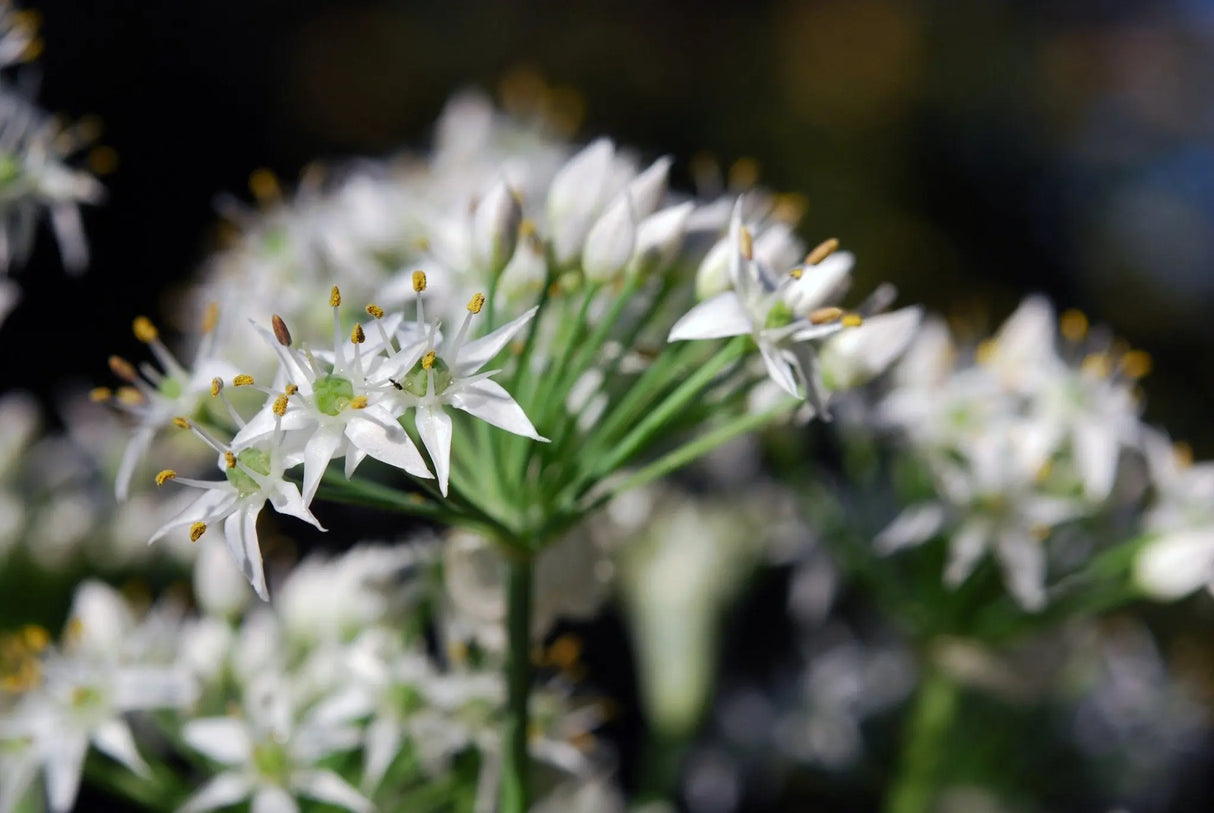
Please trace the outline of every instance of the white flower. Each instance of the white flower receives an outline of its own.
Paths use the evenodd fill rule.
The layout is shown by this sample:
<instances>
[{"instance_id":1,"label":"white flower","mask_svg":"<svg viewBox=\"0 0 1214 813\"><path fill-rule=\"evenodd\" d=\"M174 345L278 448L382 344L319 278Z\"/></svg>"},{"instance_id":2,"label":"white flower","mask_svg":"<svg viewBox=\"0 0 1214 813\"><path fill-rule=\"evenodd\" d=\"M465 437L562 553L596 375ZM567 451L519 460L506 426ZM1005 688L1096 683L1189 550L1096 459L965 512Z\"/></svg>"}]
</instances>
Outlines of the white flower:
<instances>
[{"instance_id":1,"label":"white flower","mask_svg":"<svg viewBox=\"0 0 1214 813\"><path fill-rule=\"evenodd\" d=\"M497 274L507 265L514 253L518 240L519 227L522 219L522 210L518 195L503 179L499 179L477 203L472 218L472 241L473 257L488 278Z\"/></svg>"},{"instance_id":2,"label":"white flower","mask_svg":"<svg viewBox=\"0 0 1214 813\"><path fill-rule=\"evenodd\" d=\"M504 388L489 378L498 371L480 372L537 313L537 306L478 340L466 341L471 318L479 313L484 303L484 295L476 294L468 304L467 312L457 334L437 346L438 326L423 323L420 295L426 284L423 276L419 280L419 321L412 334L402 334L402 348L396 359L396 375L387 379L399 390L397 396L406 406L415 408L418 433L431 457L442 494L447 495L452 437L452 420L443 407L452 406L509 432L543 441L521 408ZM406 336L414 340L405 345Z\"/></svg>"},{"instance_id":3,"label":"white flower","mask_svg":"<svg viewBox=\"0 0 1214 813\"><path fill-rule=\"evenodd\" d=\"M862 325L836 334L825 340L818 355L824 386L831 391L851 389L862 385L883 372L907 347L917 332L922 316L922 307L908 307L893 312L867 317Z\"/></svg>"},{"instance_id":4,"label":"white flower","mask_svg":"<svg viewBox=\"0 0 1214 813\"><path fill-rule=\"evenodd\" d=\"M283 479L284 466L281 430L259 444L247 446L237 453L221 446L195 426L185 423L221 453L220 467L226 478L220 481L204 481L178 477L169 469L156 476L160 484L169 480L204 490L202 494L182 512L158 529L149 540L150 544L176 530L189 527L191 540L196 540L212 525L223 520L225 537L230 552L241 571L261 598L268 601L268 594L256 528L257 517L268 500L279 513L294 516L324 530L305 504L296 485Z\"/></svg>"},{"instance_id":5,"label":"white flower","mask_svg":"<svg viewBox=\"0 0 1214 813\"><path fill-rule=\"evenodd\" d=\"M1166 435L1152 431L1144 436L1144 445L1155 491L1155 498L1144 520L1144 530L1156 535L1140 553L1135 563L1135 579L1147 593L1161 600L1175 600L1205 585L1214 594L1214 463L1192 464L1186 453L1176 450Z\"/></svg>"}]
</instances>

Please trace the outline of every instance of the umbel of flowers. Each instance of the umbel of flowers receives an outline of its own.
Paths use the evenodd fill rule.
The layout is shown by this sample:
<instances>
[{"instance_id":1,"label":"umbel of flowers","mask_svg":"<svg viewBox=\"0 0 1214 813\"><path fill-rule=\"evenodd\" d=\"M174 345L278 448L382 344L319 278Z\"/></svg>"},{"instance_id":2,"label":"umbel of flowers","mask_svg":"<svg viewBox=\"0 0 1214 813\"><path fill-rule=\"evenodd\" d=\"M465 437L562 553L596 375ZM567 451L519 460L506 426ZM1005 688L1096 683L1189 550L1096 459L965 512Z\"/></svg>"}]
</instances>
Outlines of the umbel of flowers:
<instances>
[{"instance_id":1,"label":"umbel of flowers","mask_svg":"<svg viewBox=\"0 0 1214 813\"><path fill-rule=\"evenodd\" d=\"M197 476L158 458L157 485L195 490L193 501L152 535L224 545L261 598L271 597L257 535L264 505L323 529L318 499L356 502L473 530L493 541L507 565L507 708L501 753L502 809L520 811L528 805L527 731L534 561L537 555L610 499L687 464L722 444L795 412L824 415L835 388L871 378L907 343L918 322L918 310L882 315L891 298L888 286L851 309L843 304L854 259L831 239L806 253L770 196L760 193L702 201L667 189L668 158L643 167L603 138L568 156L563 145L535 137L503 155L498 139L512 126L476 102L460 100L440 127L440 145L428 164L399 176L362 177L269 211L199 288L206 315L193 363L186 366L167 350L150 319L136 318L134 332L159 365L110 359L122 386L93 393L132 415L138 425L117 479L120 496L134 477L153 477L142 458L162 432L190 432L214 452L219 477ZM480 129L478 151L442 138L468 138Z\"/></svg>"}]
</instances>

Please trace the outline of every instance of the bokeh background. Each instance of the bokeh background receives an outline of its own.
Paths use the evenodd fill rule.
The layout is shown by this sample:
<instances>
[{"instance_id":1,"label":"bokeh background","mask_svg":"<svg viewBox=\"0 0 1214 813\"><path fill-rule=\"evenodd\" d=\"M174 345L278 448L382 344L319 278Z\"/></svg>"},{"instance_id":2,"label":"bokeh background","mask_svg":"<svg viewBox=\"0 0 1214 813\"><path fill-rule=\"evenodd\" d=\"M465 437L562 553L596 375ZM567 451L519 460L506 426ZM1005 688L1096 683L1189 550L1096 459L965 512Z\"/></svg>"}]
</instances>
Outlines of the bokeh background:
<instances>
[{"instance_id":1,"label":"bokeh background","mask_svg":"<svg viewBox=\"0 0 1214 813\"><path fill-rule=\"evenodd\" d=\"M1191 444L1198 458L1214 457L1214 385L1208 363L1214 344L1214 1L1196 0L1036 2L1003 0L848 0L844 2L718 2L619 0L610 4L215 0L205 3L40 1L45 50L25 78L38 82L41 103L74 118L94 113L103 124L109 200L84 214L94 259L86 276L68 277L47 233L19 278L26 302L0 329L0 390L31 389L50 406L67 387L109 382L108 354L139 355L129 327L134 313L157 315L220 237L216 201L227 194L249 201L249 173L265 166L289 183L311 162L425 147L429 126L453 91L480 86L509 104L527 104L529 86L546 81L551 112L583 139L606 133L650 156L673 154L678 185L774 187L806 207L801 235L811 243L833 235L859 255L857 289L893 280L907 303L920 302L978 333L996 325L1028 292L1046 292L1061 308L1079 307L1154 357L1154 372L1145 380L1147 417ZM629 705L627 648L617 620L587 630L602 681ZM1189 767L1187 810L1208 810L1210 757ZM737 617L753 630L782 613L761 592Z\"/></svg>"}]
</instances>

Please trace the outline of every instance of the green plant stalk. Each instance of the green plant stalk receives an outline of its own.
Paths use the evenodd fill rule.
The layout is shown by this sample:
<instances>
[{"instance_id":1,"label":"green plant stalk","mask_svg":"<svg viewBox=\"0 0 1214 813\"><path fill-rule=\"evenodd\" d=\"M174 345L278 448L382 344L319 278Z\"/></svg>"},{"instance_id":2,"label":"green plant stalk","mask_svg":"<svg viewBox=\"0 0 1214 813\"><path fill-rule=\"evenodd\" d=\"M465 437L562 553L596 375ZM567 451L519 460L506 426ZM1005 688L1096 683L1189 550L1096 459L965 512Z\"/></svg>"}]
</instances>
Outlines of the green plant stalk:
<instances>
[{"instance_id":1,"label":"green plant stalk","mask_svg":"<svg viewBox=\"0 0 1214 813\"><path fill-rule=\"evenodd\" d=\"M501 813L526 813L530 803L529 764L527 744L529 720L529 697L531 680L530 633L532 602L533 561L532 555L510 555L507 559L507 631L508 647L506 661L507 704L503 732L501 767Z\"/></svg>"},{"instance_id":2,"label":"green plant stalk","mask_svg":"<svg viewBox=\"0 0 1214 813\"><path fill-rule=\"evenodd\" d=\"M903 733L900 766L886 797L884 808L885 813L931 813L940 784L940 767L959 702L959 689L952 679L938 667L926 662Z\"/></svg>"}]
</instances>

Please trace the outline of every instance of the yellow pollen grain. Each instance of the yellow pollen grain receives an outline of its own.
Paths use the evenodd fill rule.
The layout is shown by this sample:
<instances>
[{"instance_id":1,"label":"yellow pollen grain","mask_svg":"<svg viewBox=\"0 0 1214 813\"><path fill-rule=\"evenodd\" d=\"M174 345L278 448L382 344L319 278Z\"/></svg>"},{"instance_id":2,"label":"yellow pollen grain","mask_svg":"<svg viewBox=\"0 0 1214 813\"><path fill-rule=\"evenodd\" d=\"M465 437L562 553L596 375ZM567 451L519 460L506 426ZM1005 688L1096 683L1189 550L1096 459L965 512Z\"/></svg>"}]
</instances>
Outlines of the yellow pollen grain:
<instances>
[{"instance_id":1,"label":"yellow pollen grain","mask_svg":"<svg viewBox=\"0 0 1214 813\"><path fill-rule=\"evenodd\" d=\"M359 410L367 408L368 400L365 395L358 395L351 399L348 405L351 409Z\"/></svg>"},{"instance_id":2,"label":"yellow pollen grain","mask_svg":"<svg viewBox=\"0 0 1214 813\"><path fill-rule=\"evenodd\" d=\"M211 302L206 305L201 326L201 329L204 334L212 332L216 327L218 323L220 313L218 303Z\"/></svg>"},{"instance_id":3,"label":"yellow pollen grain","mask_svg":"<svg viewBox=\"0 0 1214 813\"><path fill-rule=\"evenodd\" d=\"M205 522L198 521L192 524L190 528L190 538L191 542L195 542L207 531L207 526Z\"/></svg>"},{"instance_id":4,"label":"yellow pollen grain","mask_svg":"<svg viewBox=\"0 0 1214 813\"><path fill-rule=\"evenodd\" d=\"M836 307L823 307L812 311L808 316L810 323L816 325L824 324L840 319L844 314L843 309Z\"/></svg>"},{"instance_id":5,"label":"yellow pollen grain","mask_svg":"<svg viewBox=\"0 0 1214 813\"><path fill-rule=\"evenodd\" d=\"M1133 350L1124 354L1120 359L1119 366L1122 373L1129 378L1134 379L1142 378L1152 371L1152 358L1147 352L1139 350Z\"/></svg>"},{"instance_id":6,"label":"yellow pollen grain","mask_svg":"<svg viewBox=\"0 0 1214 813\"><path fill-rule=\"evenodd\" d=\"M163 469L155 477L155 482L157 486L162 486L164 483L177 477L175 470L169 469Z\"/></svg>"},{"instance_id":7,"label":"yellow pollen grain","mask_svg":"<svg viewBox=\"0 0 1214 813\"><path fill-rule=\"evenodd\" d=\"M271 318L273 332L276 339L282 346L289 347L292 342L292 337L283 319L279 315L275 314Z\"/></svg>"},{"instance_id":8,"label":"yellow pollen grain","mask_svg":"<svg viewBox=\"0 0 1214 813\"><path fill-rule=\"evenodd\" d=\"M32 651L39 652L43 650L49 645L50 639L49 633L45 628L38 625L31 624L24 626L21 630L21 638L27 648Z\"/></svg>"},{"instance_id":9,"label":"yellow pollen grain","mask_svg":"<svg viewBox=\"0 0 1214 813\"><path fill-rule=\"evenodd\" d=\"M1069 309L1061 315L1059 323L1060 331L1064 338L1071 342L1080 342L1086 337L1089 330L1089 321L1084 313L1076 309Z\"/></svg>"},{"instance_id":10,"label":"yellow pollen grain","mask_svg":"<svg viewBox=\"0 0 1214 813\"><path fill-rule=\"evenodd\" d=\"M1085 357L1081 364L1081 370L1086 374L1092 375L1099 378L1107 378L1111 371L1111 366L1109 358L1106 354L1094 353Z\"/></svg>"},{"instance_id":11,"label":"yellow pollen grain","mask_svg":"<svg viewBox=\"0 0 1214 813\"><path fill-rule=\"evenodd\" d=\"M473 314L479 314L481 311L485 303L485 296L481 293L476 293L470 300L467 305L467 310Z\"/></svg>"},{"instance_id":12,"label":"yellow pollen grain","mask_svg":"<svg viewBox=\"0 0 1214 813\"><path fill-rule=\"evenodd\" d=\"M857 313L849 313L842 316L840 320L841 325L848 327L857 327L863 325L863 317Z\"/></svg>"},{"instance_id":13,"label":"yellow pollen grain","mask_svg":"<svg viewBox=\"0 0 1214 813\"><path fill-rule=\"evenodd\" d=\"M284 394L280 394L275 400L272 406L272 410L275 415L280 417L284 415L287 409L288 403L288 397Z\"/></svg>"},{"instance_id":14,"label":"yellow pollen grain","mask_svg":"<svg viewBox=\"0 0 1214 813\"><path fill-rule=\"evenodd\" d=\"M181 416L177 416L172 419L173 426L183 429L191 429L191 423L188 418Z\"/></svg>"},{"instance_id":15,"label":"yellow pollen grain","mask_svg":"<svg viewBox=\"0 0 1214 813\"><path fill-rule=\"evenodd\" d=\"M116 398L122 404L129 406L137 406L143 404L146 400L143 394L137 388L129 386L122 386L116 392Z\"/></svg>"},{"instance_id":16,"label":"yellow pollen grain","mask_svg":"<svg viewBox=\"0 0 1214 813\"><path fill-rule=\"evenodd\" d=\"M224 456L225 464L228 469L232 469L236 467L237 463L237 459L235 454L229 450L224 452Z\"/></svg>"},{"instance_id":17,"label":"yellow pollen grain","mask_svg":"<svg viewBox=\"0 0 1214 813\"><path fill-rule=\"evenodd\" d=\"M113 395L112 389L106 387L96 387L89 391L89 399L94 402L108 401Z\"/></svg>"},{"instance_id":18,"label":"yellow pollen grain","mask_svg":"<svg viewBox=\"0 0 1214 813\"><path fill-rule=\"evenodd\" d=\"M432 350L427 353L421 360L422 368L429 371L434 365L436 358L436 352Z\"/></svg>"},{"instance_id":19,"label":"yellow pollen grain","mask_svg":"<svg viewBox=\"0 0 1214 813\"><path fill-rule=\"evenodd\" d=\"M137 380L138 376L134 367L128 360L116 355L111 355L108 360L108 364L112 372L118 377L129 382L133 382Z\"/></svg>"},{"instance_id":20,"label":"yellow pollen grain","mask_svg":"<svg viewBox=\"0 0 1214 813\"><path fill-rule=\"evenodd\" d=\"M251 192L259 202L265 203L273 201L281 196L281 191L279 183L273 172L266 168L258 168L250 174L248 185Z\"/></svg>"},{"instance_id":21,"label":"yellow pollen grain","mask_svg":"<svg viewBox=\"0 0 1214 813\"><path fill-rule=\"evenodd\" d=\"M295 395L299 390L298 386L292 383L286 385L284 389L285 394L289 396Z\"/></svg>"},{"instance_id":22,"label":"yellow pollen grain","mask_svg":"<svg viewBox=\"0 0 1214 813\"><path fill-rule=\"evenodd\" d=\"M211 397L217 397L224 387L222 379L218 377L214 377L211 382Z\"/></svg>"},{"instance_id":23,"label":"yellow pollen grain","mask_svg":"<svg viewBox=\"0 0 1214 813\"><path fill-rule=\"evenodd\" d=\"M355 324L351 331L351 342L355 344L361 344L365 342L366 338L365 332L360 324Z\"/></svg>"},{"instance_id":24,"label":"yellow pollen grain","mask_svg":"<svg viewBox=\"0 0 1214 813\"><path fill-rule=\"evenodd\" d=\"M341 294L337 285L332 286L329 298L329 306L335 308L341 306Z\"/></svg>"},{"instance_id":25,"label":"yellow pollen grain","mask_svg":"<svg viewBox=\"0 0 1214 813\"><path fill-rule=\"evenodd\" d=\"M817 265L830 256L839 248L839 241L835 238L829 238L816 246L806 257L806 264L811 265Z\"/></svg>"},{"instance_id":26,"label":"yellow pollen grain","mask_svg":"<svg viewBox=\"0 0 1214 813\"><path fill-rule=\"evenodd\" d=\"M420 270L415 270L412 274L412 282L413 288L416 293L420 293L426 290L427 284L427 278L425 272Z\"/></svg>"},{"instance_id":27,"label":"yellow pollen grain","mask_svg":"<svg viewBox=\"0 0 1214 813\"><path fill-rule=\"evenodd\" d=\"M255 381L253 376L248 374L239 374L233 378L233 387L249 386L253 385Z\"/></svg>"},{"instance_id":28,"label":"yellow pollen grain","mask_svg":"<svg viewBox=\"0 0 1214 813\"><path fill-rule=\"evenodd\" d=\"M742 226L739 232L739 249L743 256L748 260L753 260L753 237L748 227Z\"/></svg>"},{"instance_id":29,"label":"yellow pollen grain","mask_svg":"<svg viewBox=\"0 0 1214 813\"><path fill-rule=\"evenodd\" d=\"M133 332L138 341L145 343L150 343L154 341L158 338L158 332L151 320L144 316L137 316L133 321Z\"/></svg>"},{"instance_id":30,"label":"yellow pollen grain","mask_svg":"<svg viewBox=\"0 0 1214 813\"><path fill-rule=\"evenodd\" d=\"M368 304L365 309L368 314L369 315L378 320L383 318L385 312L381 307L375 304Z\"/></svg>"}]
</instances>

